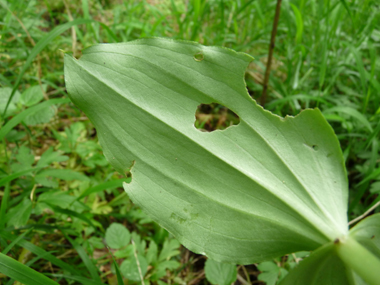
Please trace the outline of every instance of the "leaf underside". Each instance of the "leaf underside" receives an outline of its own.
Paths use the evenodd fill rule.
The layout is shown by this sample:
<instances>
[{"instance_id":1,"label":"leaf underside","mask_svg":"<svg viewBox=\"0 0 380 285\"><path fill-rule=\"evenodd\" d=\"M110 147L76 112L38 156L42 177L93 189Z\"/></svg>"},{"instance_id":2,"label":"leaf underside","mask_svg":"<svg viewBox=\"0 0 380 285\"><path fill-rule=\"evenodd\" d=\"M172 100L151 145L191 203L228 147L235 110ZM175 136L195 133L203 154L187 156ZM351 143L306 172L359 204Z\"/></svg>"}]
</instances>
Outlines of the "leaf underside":
<instances>
[{"instance_id":1,"label":"leaf underside","mask_svg":"<svg viewBox=\"0 0 380 285\"><path fill-rule=\"evenodd\" d=\"M349 235L356 240L378 258L380 259L380 213L376 213L364 219L357 224L350 230Z\"/></svg>"},{"instance_id":2,"label":"leaf underside","mask_svg":"<svg viewBox=\"0 0 380 285\"><path fill-rule=\"evenodd\" d=\"M278 284L283 285L320 285L318 284L331 285L341 284L350 285L366 285L366 283L351 269L345 266L341 259L336 255L333 243L331 242L323 246L315 251L307 258L300 262L300 263L295 269L291 270L287 276Z\"/></svg>"},{"instance_id":3,"label":"leaf underside","mask_svg":"<svg viewBox=\"0 0 380 285\"><path fill-rule=\"evenodd\" d=\"M338 284L361 285L369 284L362 279L367 277L365 276L360 277L350 266L345 265L343 261L338 257L334 242L330 242L322 246L312 253L309 257L304 260L281 281L279 285L301 285L308 284L312 285L321 284L331 285ZM380 259L380 212L366 218L361 221L350 230L349 235L362 245L371 253L375 256ZM353 258L358 260L362 264L366 264L366 260L367 256L362 253L352 253ZM373 273L378 275L378 272Z\"/></svg>"},{"instance_id":4,"label":"leaf underside","mask_svg":"<svg viewBox=\"0 0 380 285\"><path fill-rule=\"evenodd\" d=\"M346 205L347 201L347 182L343 158L338 141L331 128L318 110L305 110L295 117L281 118L265 110L249 97L244 83L244 72L252 57L224 48L206 47L196 43L153 38L124 43L96 45L84 50L81 59L77 60L70 55L65 54L65 77L67 89L71 100L86 113L97 129L101 145L108 160L120 173L127 173L131 168L132 182L123 186L132 200L192 251L206 255L219 261L247 264L302 250L312 250L347 233ZM198 105L214 102L225 105L239 116L240 124L221 131L205 133L194 128L194 115Z\"/></svg>"}]
</instances>

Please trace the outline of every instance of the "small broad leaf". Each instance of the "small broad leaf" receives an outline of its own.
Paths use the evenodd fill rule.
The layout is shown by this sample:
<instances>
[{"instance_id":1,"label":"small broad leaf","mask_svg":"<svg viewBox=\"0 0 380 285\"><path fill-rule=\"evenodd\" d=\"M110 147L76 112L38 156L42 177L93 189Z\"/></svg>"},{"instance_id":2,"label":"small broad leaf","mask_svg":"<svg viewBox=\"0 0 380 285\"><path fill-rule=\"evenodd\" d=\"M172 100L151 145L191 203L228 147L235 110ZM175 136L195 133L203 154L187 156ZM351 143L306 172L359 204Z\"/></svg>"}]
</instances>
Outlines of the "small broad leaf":
<instances>
[{"instance_id":1,"label":"small broad leaf","mask_svg":"<svg viewBox=\"0 0 380 285\"><path fill-rule=\"evenodd\" d=\"M234 282L236 281L237 276L237 272L236 265L231 264L227 263L220 263L216 261L209 259L208 259L205 264L205 273L207 280L213 284L222 285L229 285Z\"/></svg>"},{"instance_id":2,"label":"small broad leaf","mask_svg":"<svg viewBox=\"0 0 380 285\"><path fill-rule=\"evenodd\" d=\"M127 247L123 248L122 249L115 252L114 255L115 257L120 258L125 258L133 255L134 253L134 248L132 244L129 244Z\"/></svg>"},{"instance_id":3,"label":"small broad leaf","mask_svg":"<svg viewBox=\"0 0 380 285\"><path fill-rule=\"evenodd\" d=\"M93 247L94 245L94 248L99 249L103 249L105 246L101 238L93 236L89 238L88 241Z\"/></svg>"},{"instance_id":4,"label":"small broad leaf","mask_svg":"<svg viewBox=\"0 0 380 285\"><path fill-rule=\"evenodd\" d=\"M145 257L139 254L137 255L138 263L136 260L135 256L132 256L127 259L121 264L120 269L120 270L124 277L131 281L142 281L141 278L142 276L143 278L146 273L148 268L148 263L145 258Z\"/></svg>"},{"instance_id":5,"label":"small broad leaf","mask_svg":"<svg viewBox=\"0 0 380 285\"><path fill-rule=\"evenodd\" d=\"M32 211L32 203L30 199L24 197L23 201L16 206L10 209L7 214L5 218L7 222L8 227L9 227L13 226L17 228L18 227L25 226L28 221Z\"/></svg>"},{"instance_id":6,"label":"small broad leaf","mask_svg":"<svg viewBox=\"0 0 380 285\"><path fill-rule=\"evenodd\" d=\"M27 89L21 94L20 101L22 104L28 107L29 107L36 104L42 100L43 98L43 93L40 85L35 85L37 86L32 86ZM45 86L41 87L45 89L47 87Z\"/></svg>"},{"instance_id":7,"label":"small broad leaf","mask_svg":"<svg viewBox=\"0 0 380 285\"><path fill-rule=\"evenodd\" d=\"M59 184L58 180L51 177L42 176L36 175L34 178L35 182L42 185L43 186L51 188L58 188Z\"/></svg>"},{"instance_id":8,"label":"small broad leaf","mask_svg":"<svg viewBox=\"0 0 380 285\"><path fill-rule=\"evenodd\" d=\"M81 158L82 158L83 164L90 167L91 168L95 168L96 165L102 166L106 166L108 163L104 156L97 152L102 149L101 148L98 144L93 141L86 141L81 143L76 147L76 151Z\"/></svg>"},{"instance_id":9,"label":"small broad leaf","mask_svg":"<svg viewBox=\"0 0 380 285\"><path fill-rule=\"evenodd\" d=\"M30 149L25 146L23 146L18 150L18 154L16 156L17 161L21 164L23 165L24 169L27 169L31 167L34 162L34 156L30 151Z\"/></svg>"},{"instance_id":10,"label":"small broad leaf","mask_svg":"<svg viewBox=\"0 0 380 285\"><path fill-rule=\"evenodd\" d=\"M14 129L10 131L5 137L9 142L14 142L21 141L21 140L24 136L25 138L26 132L22 131L18 131Z\"/></svg>"},{"instance_id":11,"label":"small broad leaf","mask_svg":"<svg viewBox=\"0 0 380 285\"><path fill-rule=\"evenodd\" d=\"M305 110L295 117L281 118L265 110L249 97L244 82L244 72L252 57L224 48L206 47L196 43L155 38L139 40L127 43L97 45L84 50L82 58L78 60L69 55L65 54L65 77L67 89L73 102L86 113L97 129L100 143L109 162L121 173L132 172L132 182L123 186L132 200L191 250L208 256L216 260L243 264L259 262L292 252L313 250L324 244L348 233L346 216L348 189L344 161L337 138L319 110ZM214 103L225 106L240 117L240 123L225 130L209 133L201 132L194 127L194 116L198 105Z\"/></svg>"},{"instance_id":12,"label":"small broad leaf","mask_svg":"<svg viewBox=\"0 0 380 285\"><path fill-rule=\"evenodd\" d=\"M259 280L265 282L266 285L275 285L277 281L279 273L279 269L276 271L268 271L259 274L258 279Z\"/></svg>"},{"instance_id":13,"label":"small broad leaf","mask_svg":"<svg viewBox=\"0 0 380 285\"><path fill-rule=\"evenodd\" d=\"M259 269L262 273L259 274L258 279L259 280L263 281L267 284L265 285L275 285L278 278L280 270L280 268L275 263L271 261L266 261L268 262L263 262L257 265L258 271Z\"/></svg>"},{"instance_id":14,"label":"small broad leaf","mask_svg":"<svg viewBox=\"0 0 380 285\"><path fill-rule=\"evenodd\" d=\"M69 128L65 128L65 132L61 132L53 131L54 135L60 142L59 150L60 149L66 153L70 153L75 150L78 144L81 140L80 138L84 136L85 136L86 130L85 126L82 122L77 122L72 124ZM81 149L80 152L82 153Z\"/></svg>"},{"instance_id":15,"label":"small broad leaf","mask_svg":"<svg viewBox=\"0 0 380 285\"><path fill-rule=\"evenodd\" d=\"M159 261L167 260L171 258L171 257L179 254L180 253L179 248L180 244L177 240L173 239L169 240L165 240L163 247L159 255L158 260Z\"/></svg>"},{"instance_id":16,"label":"small broad leaf","mask_svg":"<svg viewBox=\"0 0 380 285\"><path fill-rule=\"evenodd\" d=\"M113 249L117 249L121 248L125 246L130 242L131 236L131 235L127 228L121 224L117 223L113 223L109 228L107 228L105 236L106 242L109 247Z\"/></svg>"},{"instance_id":17,"label":"small broad leaf","mask_svg":"<svg viewBox=\"0 0 380 285\"><path fill-rule=\"evenodd\" d=\"M51 147L49 147L41 156L36 166L38 167L47 166L51 164L53 162L60 162L65 161L69 159L68 156L64 156L59 153L60 152L55 152L53 148Z\"/></svg>"},{"instance_id":18,"label":"small broad leaf","mask_svg":"<svg viewBox=\"0 0 380 285\"><path fill-rule=\"evenodd\" d=\"M12 92L12 88L8 87L4 87L0 88L0 110L1 116L3 113L9 98ZM8 116L13 114L17 109L17 105L16 105L19 101L20 97L20 93L17 91L16 91L8 107L5 117L9 117Z\"/></svg>"},{"instance_id":19,"label":"small broad leaf","mask_svg":"<svg viewBox=\"0 0 380 285\"><path fill-rule=\"evenodd\" d=\"M46 108L41 110L41 111L28 115L24 120L25 124L32 126L36 125L50 122L57 110L57 108L53 105Z\"/></svg>"},{"instance_id":20,"label":"small broad leaf","mask_svg":"<svg viewBox=\"0 0 380 285\"><path fill-rule=\"evenodd\" d=\"M181 263L177 261L173 260L168 260L166 261L160 262L157 266L157 271L165 272L166 270L173 271L175 269L176 269L181 266ZM164 273L163 277L165 275Z\"/></svg>"},{"instance_id":21,"label":"small broad leaf","mask_svg":"<svg viewBox=\"0 0 380 285\"><path fill-rule=\"evenodd\" d=\"M155 263L157 260L158 249L157 244L153 241L152 240L149 244L149 247L146 254L147 262L150 264Z\"/></svg>"},{"instance_id":22,"label":"small broad leaf","mask_svg":"<svg viewBox=\"0 0 380 285\"><path fill-rule=\"evenodd\" d=\"M137 253L142 254L144 254L146 247L146 241L142 239L140 235L135 232L132 232L131 235L131 239L133 240L134 244L134 249Z\"/></svg>"},{"instance_id":23,"label":"small broad leaf","mask_svg":"<svg viewBox=\"0 0 380 285\"><path fill-rule=\"evenodd\" d=\"M180 267L181 265L182 264L177 261L173 260L167 260L169 261L164 261L157 264L158 265L154 268L151 278L150 276L150 280L155 281L167 275L167 270L169 270L171 272L176 269Z\"/></svg>"},{"instance_id":24,"label":"small broad leaf","mask_svg":"<svg viewBox=\"0 0 380 285\"><path fill-rule=\"evenodd\" d=\"M70 195L66 192L60 191L48 191L50 192L45 192L38 196L38 202L42 202L53 205L59 206L63 208L68 208L76 199L75 197Z\"/></svg>"},{"instance_id":25,"label":"small broad leaf","mask_svg":"<svg viewBox=\"0 0 380 285\"><path fill-rule=\"evenodd\" d=\"M53 177L67 181L77 180L84 181L88 181L89 179L87 176L82 173L69 169L47 169L38 173L38 176L43 177Z\"/></svg>"}]
</instances>

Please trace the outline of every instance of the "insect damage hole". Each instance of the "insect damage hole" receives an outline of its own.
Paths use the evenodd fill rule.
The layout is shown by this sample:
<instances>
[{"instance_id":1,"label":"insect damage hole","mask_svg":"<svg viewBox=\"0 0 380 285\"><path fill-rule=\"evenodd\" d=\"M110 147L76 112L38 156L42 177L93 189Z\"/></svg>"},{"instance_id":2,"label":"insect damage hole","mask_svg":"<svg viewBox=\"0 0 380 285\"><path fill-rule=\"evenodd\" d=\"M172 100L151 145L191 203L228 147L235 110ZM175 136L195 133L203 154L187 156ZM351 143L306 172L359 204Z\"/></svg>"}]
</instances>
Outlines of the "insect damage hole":
<instances>
[{"instance_id":1,"label":"insect damage hole","mask_svg":"<svg viewBox=\"0 0 380 285\"><path fill-rule=\"evenodd\" d=\"M240 123L240 119L238 115L226 107L220 104L216 103L212 103L210 104L202 104L198 106L195 115L195 120L194 125L198 130L207 132L211 132L217 130L223 130L233 125L237 125Z\"/></svg>"}]
</instances>

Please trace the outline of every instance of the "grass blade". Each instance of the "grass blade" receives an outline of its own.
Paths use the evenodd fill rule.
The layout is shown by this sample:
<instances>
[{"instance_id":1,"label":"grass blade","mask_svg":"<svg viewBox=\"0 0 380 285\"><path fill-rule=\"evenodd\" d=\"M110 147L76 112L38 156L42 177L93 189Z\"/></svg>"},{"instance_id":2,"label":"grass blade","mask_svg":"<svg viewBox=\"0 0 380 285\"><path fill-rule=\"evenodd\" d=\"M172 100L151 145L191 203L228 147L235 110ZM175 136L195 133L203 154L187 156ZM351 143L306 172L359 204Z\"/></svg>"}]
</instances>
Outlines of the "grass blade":
<instances>
[{"instance_id":1,"label":"grass blade","mask_svg":"<svg viewBox=\"0 0 380 285\"><path fill-rule=\"evenodd\" d=\"M380 174L380 167L378 168L365 177L362 181L357 184L357 186L360 186L369 181L373 179L376 179Z\"/></svg>"},{"instance_id":2,"label":"grass blade","mask_svg":"<svg viewBox=\"0 0 380 285\"><path fill-rule=\"evenodd\" d=\"M48 203L49 207L51 207L53 210L55 212L78 218L79 219L87 223L95 229L96 229L96 227L92 222L92 221L85 216L85 215L68 209L64 209L62 208Z\"/></svg>"},{"instance_id":3,"label":"grass blade","mask_svg":"<svg viewBox=\"0 0 380 285\"><path fill-rule=\"evenodd\" d=\"M365 116L359 112L357 110L350 107L344 106L338 106L326 110L322 113L328 113L337 112L344 113L356 119L372 133L373 131L373 129L371 125Z\"/></svg>"},{"instance_id":4,"label":"grass blade","mask_svg":"<svg viewBox=\"0 0 380 285\"><path fill-rule=\"evenodd\" d=\"M5 222L5 216L8 205L8 201L10 193L10 185L8 182L5 187L4 193L2 199L0 209L0 230L4 228Z\"/></svg>"},{"instance_id":5,"label":"grass blade","mask_svg":"<svg viewBox=\"0 0 380 285\"><path fill-rule=\"evenodd\" d=\"M0 272L26 285L56 285L58 284L44 275L13 259L1 253L0 254Z\"/></svg>"},{"instance_id":6,"label":"grass blade","mask_svg":"<svg viewBox=\"0 0 380 285\"><path fill-rule=\"evenodd\" d=\"M62 274L51 274L51 276L55 277L64 278L80 282L80 284L87 285L106 285L103 283L92 280L79 276L74 276ZM49 275L50 277L50 274Z\"/></svg>"},{"instance_id":7,"label":"grass blade","mask_svg":"<svg viewBox=\"0 0 380 285\"><path fill-rule=\"evenodd\" d=\"M374 138L375 138L379 135L380 131L380 120L378 124L376 127L369 137L367 139L363 144L365 144L365 149L367 150L369 146L372 142Z\"/></svg>"},{"instance_id":8,"label":"grass blade","mask_svg":"<svg viewBox=\"0 0 380 285\"><path fill-rule=\"evenodd\" d=\"M349 15L352 22L354 24L354 20L352 16L350 8L348 6L346 1L344 0L340 0L340 1L346 10ZM353 28L355 28L355 27L353 24Z\"/></svg>"},{"instance_id":9,"label":"grass blade","mask_svg":"<svg viewBox=\"0 0 380 285\"><path fill-rule=\"evenodd\" d=\"M112 257L114 266L115 266L116 275L117 277L118 285L122 285L124 284L120 271L119 267L112 253L108 247L107 247Z\"/></svg>"},{"instance_id":10,"label":"grass blade","mask_svg":"<svg viewBox=\"0 0 380 285\"><path fill-rule=\"evenodd\" d=\"M65 232L61 230L66 239L71 243L81 258L86 267L90 273L92 278L96 281L101 283L101 278L99 277L98 270L91 260L90 259L87 254L82 247L67 235L66 234Z\"/></svg>"},{"instance_id":11,"label":"grass blade","mask_svg":"<svg viewBox=\"0 0 380 285\"><path fill-rule=\"evenodd\" d=\"M19 178L19 177L27 174L34 171L41 169L43 167L34 167L32 168L31 168L17 172L13 174L7 176L7 177L0 179L0 187L13 180Z\"/></svg>"},{"instance_id":12,"label":"grass blade","mask_svg":"<svg viewBox=\"0 0 380 285\"><path fill-rule=\"evenodd\" d=\"M56 37L61 34L65 31L73 26L87 23L92 22L92 20L84 19L79 19L66 23L56 27L41 39L35 46L30 53L18 76L14 85L10 96L3 112L2 116L5 117L6 112L9 105L19 85L24 74L31 64L36 56Z\"/></svg>"},{"instance_id":13,"label":"grass blade","mask_svg":"<svg viewBox=\"0 0 380 285\"><path fill-rule=\"evenodd\" d=\"M14 127L20 123L29 115L42 110L53 104L59 104L71 102L69 98L59 98L57 99L52 99L39 104L29 108L20 113L7 122L5 126L3 126L0 130L0 140L4 140L3 139Z\"/></svg>"},{"instance_id":14,"label":"grass blade","mask_svg":"<svg viewBox=\"0 0 380 285\"><path fill-rule=\"evenodd\" d=\"M131 179L129 178L127 179L121 179L109 181L102 183L93 187L91 187L85 190L76 200L79 200L93 193L95 193L101 191L105 189L120 187L122 187L122 183L124 182L129 183Z\"/></svg>"},{"instance_id":15,"label":"grass blade","mask_svg":"<svg viewBox=\"0 0 380 285\"><path fill-rule=\"evenodd\" d=\"M49 261L53 264L61 268L62 269L66 270L73 274L78 275L82 273L78 270L77 270L70 265L57 258L48 252L41 248L27 241L22 239L17 242L18 245L24 248L37 255L41 256L45 259ZM2 237L7 239L13 241L17 239L17 236L13 235L5 230L1 230L0 233Z\"/></svg>"},{"instance_id":16,"label":"grass blade","mask_svg":"<svg viewBox=\"0 0 380 285\"><path fill-rule=\"evenodd\" d=\"M291 6L293 10L295 16L297 32L296 30L296 44L300 44L302 40L303 28L303 21L301 13L298 8L294 4L290 3Z\"/></svg>"},{"instance_id":17,"label":"grass blade","mask_svg":"<svg viewBox=\"0 0 380 285\"><path fill-rule=\"evenodd\" d=\"M17 244L20 240L24 238L24 236L28 234L29 232L33 230L33 228L31 228L29 229L23 233L10 243L2 252L5 256L13 247L13 246Z\"/></svg>"},{"instance_id":18,"label":"grass blade","mask_svg":"<svg viewBox=\"0 0 380 285\"><path fill-rule=\"evenodd\" d=\"M308 102L319 102L328 105L332 105L322 97L318 97L310 95L304 94L297 94L295 95L291 95L280 99L276 99L272 101L266 105L266 108L271 109L275 107L276 105L284 103L295 100L305 101Z\"/></svg>"},{"instance_id":19,"label":"grass blade","mask_svg":"<svg viewBox=\"0 0 380 285\"><path fill-rule=\"evenodd\" d=\"M357 67L358 72L359 72L362 90L361 94L367 94L367 72L364 66L362 56L360 51L353 46L351 46L351 51L355 59Z\"/></svg>"}]
</instances>

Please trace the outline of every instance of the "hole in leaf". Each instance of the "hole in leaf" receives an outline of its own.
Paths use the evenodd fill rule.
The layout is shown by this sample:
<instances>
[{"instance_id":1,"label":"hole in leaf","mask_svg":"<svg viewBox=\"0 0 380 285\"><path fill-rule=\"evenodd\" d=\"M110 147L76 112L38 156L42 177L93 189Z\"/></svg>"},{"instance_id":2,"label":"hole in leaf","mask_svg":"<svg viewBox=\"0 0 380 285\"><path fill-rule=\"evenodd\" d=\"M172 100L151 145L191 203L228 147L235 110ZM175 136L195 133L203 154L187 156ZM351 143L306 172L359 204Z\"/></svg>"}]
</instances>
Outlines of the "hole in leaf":
<instances>
[{"instance_id":1,"label":"hole in leaf","mask_svg":"<svg viewBox=\"0 0 380 285\"><path fill-rule=\"evenodd\" d=\"M196 121L195 119L194 125L198 130L204 131L211 132L215 130L223 130L233 125L238 125L240 121L239 116L235 113L226 107L220 104L216 103L212 103L210 104L203 104L199 105L196 111L195 115Z\"/></svg>"},{"instance_id":2,"label":"hole in leaf","mask_svg":"<svg viewBox=\"0 0 380 285\"><path fill-rule=\"evenodd\" d=\"M201 61L205 58L204 57L203 53L199 52L194 55L194 60L197 61Z\"/></svg>"}]
</instances>

